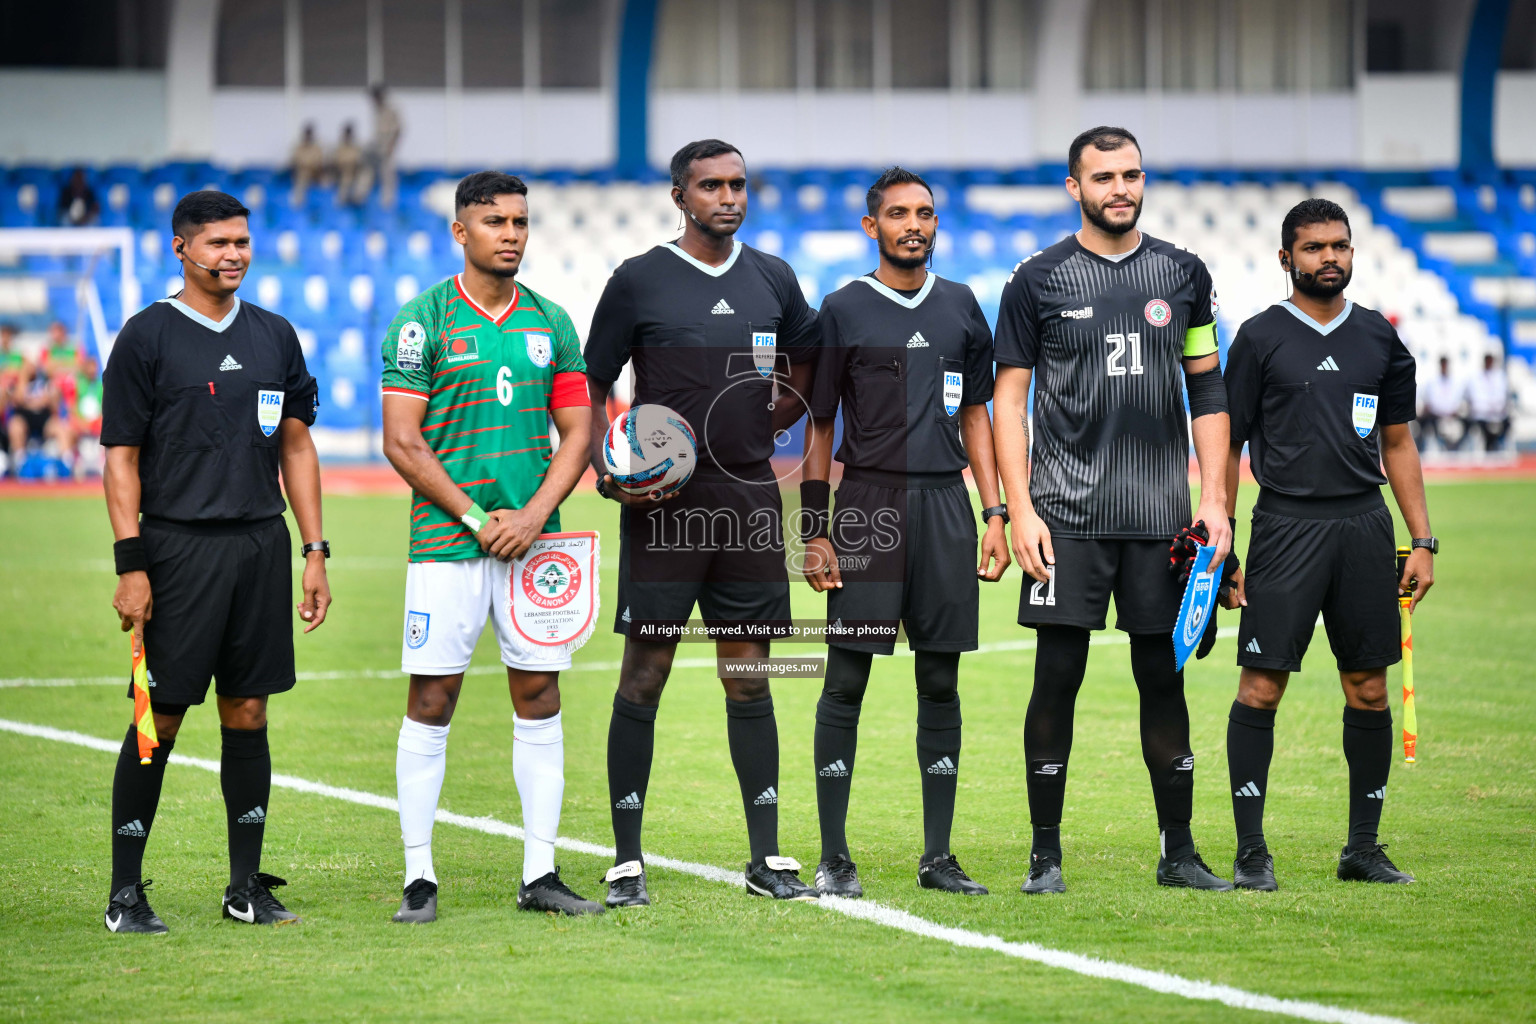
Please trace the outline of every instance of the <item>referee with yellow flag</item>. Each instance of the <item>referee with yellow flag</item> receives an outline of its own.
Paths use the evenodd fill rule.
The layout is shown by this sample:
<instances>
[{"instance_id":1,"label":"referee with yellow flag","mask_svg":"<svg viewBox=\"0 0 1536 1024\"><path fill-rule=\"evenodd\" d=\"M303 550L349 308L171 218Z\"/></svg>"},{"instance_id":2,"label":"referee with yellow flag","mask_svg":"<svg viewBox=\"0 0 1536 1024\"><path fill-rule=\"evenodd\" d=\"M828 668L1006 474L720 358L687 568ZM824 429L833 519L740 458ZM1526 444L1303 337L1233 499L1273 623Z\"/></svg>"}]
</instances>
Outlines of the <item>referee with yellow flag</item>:
<instances>
[{"instance_id":1,"label":"referee with yellow flag","mask_svg":"<svg viewBox=\"0 0 1536 1024\"><path fill-rule=\"evenodd\" d=\"M224 192L202 191L184 196L173 213L174 252L184 264L185 287L178 295L152 304L125 322L105 367L102 442L106 450L105 489L119 580L113 603L124 631L134 632L135 672L148 696L157 743L142 764L137 725L129 727L117 762L112 799L112 880L104 924L112 932L163 933L168 929L147 903L141 867L170 752L188 706L202 703L215 678L222 737L221 783L227 811L230 875L222 915L251 924L279 924L298 920L270 892L286 882L259 870L272 774L266 729L267 697L293 688L296 678L291 624L292 554L279 471L304 542L303 598L297 609L310 631L324 621L331 598L324 565L330 548L322 538L319 462L309 431L317 409L317 390L291 324L274 314L243 303L235 294L251 264L248 210Z\"/></svg>"}]
</instances>

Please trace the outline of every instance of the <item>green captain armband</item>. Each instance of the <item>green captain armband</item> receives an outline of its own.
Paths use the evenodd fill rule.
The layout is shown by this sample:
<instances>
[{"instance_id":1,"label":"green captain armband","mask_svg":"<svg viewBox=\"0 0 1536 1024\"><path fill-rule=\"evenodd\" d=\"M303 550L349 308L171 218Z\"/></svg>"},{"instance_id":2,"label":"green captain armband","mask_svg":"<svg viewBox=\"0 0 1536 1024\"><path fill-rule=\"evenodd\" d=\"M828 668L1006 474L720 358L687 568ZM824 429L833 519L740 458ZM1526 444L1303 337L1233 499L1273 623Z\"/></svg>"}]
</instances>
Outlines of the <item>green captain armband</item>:
<instances>
[{"instance_id":1,"label":"green captain armband","mask_svg":"<svg viewBox=\"0 0 1536 1024\"><path fill-rule=\"evenodd\" d=\"M461 523L470 529L473 534L477 535L483 528L488 519L487 513L476 503L472 502L470 508L460 519Z\"/></svg>"},{"instance_id":2,"label":"green captain armband","mask_svg":"<svg viewBox=\"0 0 1536 1024\"><path fill-rule=\"evenodd\" d=\"M1218 351L1218 347L1215 322L1192 328L1186 331L1183 358L1197 358L1213 354Z\"/></svg>"}]
</instances>

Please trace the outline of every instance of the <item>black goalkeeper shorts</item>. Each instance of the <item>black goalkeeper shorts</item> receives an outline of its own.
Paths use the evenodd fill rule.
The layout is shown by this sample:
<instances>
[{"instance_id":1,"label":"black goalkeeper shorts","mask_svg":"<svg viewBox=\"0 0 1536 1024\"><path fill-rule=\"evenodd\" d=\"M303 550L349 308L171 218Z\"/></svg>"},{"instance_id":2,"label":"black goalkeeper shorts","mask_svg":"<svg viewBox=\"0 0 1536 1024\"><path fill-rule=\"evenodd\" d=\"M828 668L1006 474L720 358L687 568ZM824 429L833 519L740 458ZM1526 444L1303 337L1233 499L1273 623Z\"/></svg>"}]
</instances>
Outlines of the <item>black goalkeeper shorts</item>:
<instances>
[{"instance_id":1,"label":"black goalkeeper shorts","mask_svg":"<svg viewBox=\"0 0 1536 1024\"><path fill-rule=\"evenodd\" d=\"M152 595L151 617L145 624L145 647L151 699L159 705L203 704L211 681L217 679L216 693L229 697L263 696L288 690L295 686L291 541L286 522L279 516L264 521L227 524L180 523L146 517L140 522Z\"/></svg>"}]
</instances>

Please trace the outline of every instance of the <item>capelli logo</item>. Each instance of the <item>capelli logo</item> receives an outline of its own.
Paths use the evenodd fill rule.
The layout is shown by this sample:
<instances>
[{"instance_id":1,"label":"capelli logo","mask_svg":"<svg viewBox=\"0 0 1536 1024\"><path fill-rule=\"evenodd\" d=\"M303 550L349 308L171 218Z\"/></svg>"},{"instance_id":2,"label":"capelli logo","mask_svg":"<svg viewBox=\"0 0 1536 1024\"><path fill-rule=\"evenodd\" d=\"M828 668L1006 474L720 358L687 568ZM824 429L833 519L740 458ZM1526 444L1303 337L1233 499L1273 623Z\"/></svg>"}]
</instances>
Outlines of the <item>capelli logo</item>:
<instances>
[{"instance_id":1,"label":"capelli logo","mask_svg":"<svg viewBox=\"0 0 1536 1024\"><path fill-rule=\"evenodd\" d=\"M1060 315L1063 318L1067 318L1079 320L1084 320L1093 318L1093 306L1087 306L1082 308L1076 309L1063 310Z\"/></svg>"}]
</instances>

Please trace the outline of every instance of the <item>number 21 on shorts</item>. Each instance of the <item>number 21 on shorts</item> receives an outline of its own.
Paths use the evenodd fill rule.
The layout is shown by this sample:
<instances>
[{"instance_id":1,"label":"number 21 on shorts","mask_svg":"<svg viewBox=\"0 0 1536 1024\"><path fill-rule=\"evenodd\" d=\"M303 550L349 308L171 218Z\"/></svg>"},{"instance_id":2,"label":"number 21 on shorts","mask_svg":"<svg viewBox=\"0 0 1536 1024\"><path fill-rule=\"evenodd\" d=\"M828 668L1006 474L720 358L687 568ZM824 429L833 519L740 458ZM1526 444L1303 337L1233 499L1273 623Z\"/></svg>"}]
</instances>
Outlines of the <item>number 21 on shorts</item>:
<instances>
[{"instance_id":1,"label":"number 21 on shorts","mask_svg":"<svg viewBox=\"0 0 1536 1024\"><path fill-rule=\"evenodd\" d=\"M1054 607L1055 603L1054 587L1055 577L1055 566L1049 564L1046 568L1048 575L1048 581L1035 581L1030 588L1029 597L1029 604L1036 606L1045 606Z\"/></svg>"}]
</instances>

